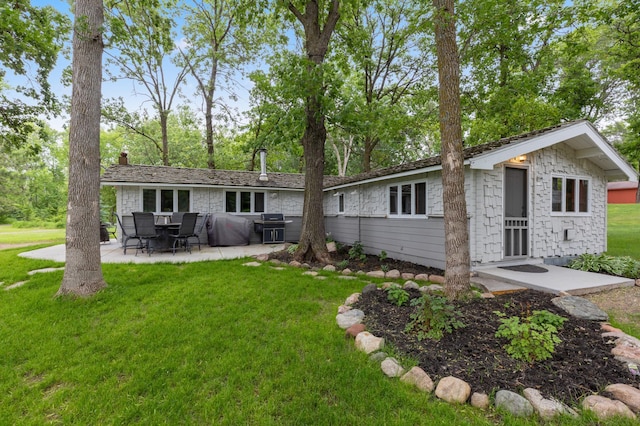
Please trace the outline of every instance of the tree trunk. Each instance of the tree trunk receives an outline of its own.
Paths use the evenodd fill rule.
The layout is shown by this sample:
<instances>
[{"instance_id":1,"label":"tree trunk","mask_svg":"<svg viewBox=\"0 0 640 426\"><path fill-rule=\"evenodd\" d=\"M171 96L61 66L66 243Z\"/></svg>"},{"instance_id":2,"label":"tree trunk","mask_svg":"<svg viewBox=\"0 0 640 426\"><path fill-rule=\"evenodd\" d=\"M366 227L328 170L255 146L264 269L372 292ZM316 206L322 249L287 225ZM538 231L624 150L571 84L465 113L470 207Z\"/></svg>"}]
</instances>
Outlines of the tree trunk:
<instances>
[{"instance_id":1,"label":"tree trunk","mask_svg":"<svg viewBox=\"0 0 640 426\"><path fill-rule=\"evenodd\" d=\"M164 167L170 165L169 161L168 144L168 119L169 111L161 110L159 116L160 114L160 122L162 141L162 159Z\"/></svg>"},{"instance_id":2,"label":"tree trunk","mask_svg":"<svg viewBox=\"0 0 640 426\"><path fill-rule=\"evenodd\" d=\"M469 274L470 262L467 214L464 185L464 165L462 139L459 84L459 60L456 37L454 10L454 0L434 0L433 3L436 11L435 24L439 79L439 107L440 129L442 144L442 167L446 265L445 270L445 292L448 298L454 300L470 290L470 278Z\"/></svg>"},{"instance_id":3,"label":"tree trunk","mask_svg":"<svg viewBox=\"0 0 640 426\"><path fill-rule=\"evenodd\" d=\"M305 191L301 234L298 248L294 257L299 260L310 260L314 258L320 262L329 263L330 259L326 246L323 205L324 151L326 136L325 118L322 102L325 86L322 69L322 64L326 55L330 39L339 18L339 0L333 0L323 28L321 24L320 11L317 0L308 0L305 5L305 11L303 15L291 2L287 3L289 9L304 27L306 55L309 61L307 66L308 90L305 101L306 127L301 141L304 149L305 171Z\"/></svg>"},{"instance_id":4,"label":"tree trunk","mask_svg":"<svg viewBox=\"0 0 640 426\"><path fill-rule=\"evenodd\" d=\"M93 294L106 286L101 269L100 238L99 182L100 178L100 126L102 59L103 46L102 42L103 6L102 0L78 0L75 5L75 24L73 40L73 55L72 70L73 74L69 142L69 180L67 214L66 247L66 267L58 295L71 294L81 296Z\"/></svg>"},{"instance_id":5,"label":"tree trunk","mask_svg":"<svg viewBox=\"0 0 640 426\"><path fill-rule=\"evenodd\" d=\"M205 102L206 106L205 107L206 113L205 117L206 127L206 135L207 157L207 165L209 169L215 169L214 151L213 128L213 100L207 97L206 96Z\"/></svg>"}]
</instances>

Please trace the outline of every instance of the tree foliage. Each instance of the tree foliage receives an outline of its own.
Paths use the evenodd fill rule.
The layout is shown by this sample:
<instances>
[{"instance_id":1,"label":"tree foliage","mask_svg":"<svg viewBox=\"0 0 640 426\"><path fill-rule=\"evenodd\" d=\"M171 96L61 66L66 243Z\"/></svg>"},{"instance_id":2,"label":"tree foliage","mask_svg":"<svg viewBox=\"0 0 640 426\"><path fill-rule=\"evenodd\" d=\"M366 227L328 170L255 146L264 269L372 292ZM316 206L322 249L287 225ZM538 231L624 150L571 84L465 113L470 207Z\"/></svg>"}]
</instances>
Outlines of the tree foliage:
<instances>
[{"instance_id":1,"label":"tree foliage","mask_svg":"<svg viewBox=\"0 0 640 426\"><path fill-rule=\"evenodd\" d=\"M59 103L49 81L49 74L55 65L70 27L70 20L51 6L37 7L32 6L29 0L16 0L9 2L1 2L0 7L0 80L0 147L7 149L17 147L26 143L30 133L40 128L37 124L42 115L58 113Z\"/></svg>"}]
</instances>

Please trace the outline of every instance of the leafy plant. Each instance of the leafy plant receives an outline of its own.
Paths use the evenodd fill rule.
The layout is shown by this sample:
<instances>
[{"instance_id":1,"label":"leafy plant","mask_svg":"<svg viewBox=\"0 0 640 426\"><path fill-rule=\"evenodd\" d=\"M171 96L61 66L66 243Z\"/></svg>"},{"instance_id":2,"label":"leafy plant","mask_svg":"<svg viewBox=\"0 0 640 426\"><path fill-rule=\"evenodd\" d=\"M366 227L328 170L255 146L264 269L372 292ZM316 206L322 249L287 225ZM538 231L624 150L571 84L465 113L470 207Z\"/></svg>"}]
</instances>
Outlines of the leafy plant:
<instances>
[{"instance_id":1,"label":"leafy plant","mask_svg":"<svg viewBox=\"0 0 640 426\"><path fill-rule=\"evenodd\" d=\"M346 269L349 263L349 260L347 259L345 259L337 263L336 267L341 270Z\"/></svg>"},{"instance_id":2,"label":"leafy plant","mask_svg":"<svg viewBox=\"0 0 640 426\"><path fill-rule=\"evenodd\" d=\"M387 289L387 299L398 306L401 306L408 302L410 298L410 296L408 292L400 287L392 286Z\"/></svg>"},{"instance_id":3,"label":"leafy plant","mask_svg":"<svg viewBox=\"0 0 640 426\"><path fill-rule=\"evenodd\" d=\"M292 244L287 248L287 252L292 255L295 253L298 247L298 244Z\"/></svg>"},{"instance_id":4,"label":"leafy plant","mask_svg":"<svg viewBox=\"0 0 640 426\"><path fill-rule=\"evenodd\" d=\"M361 242L359 241L355 241L350 249L348 253L350 259L355 260L365 261L366 259L366 255L364 252L364 248Z\"/></svg>"},{"instance_id":5,"label":"leafy plant","mask_svg":"<svg viewBox=\"0 0 640 426\"><path fill-rule=\"evenodd\" d=\"M555 345L561 342L557 334L566 320L565 318L545 310L535 310L532 315L529 315L522 319L517 316L506 318L502 312L496 311L494 313L502 318L500 320L501 324L494 336L506 338L510 340L504 347L509 355L515 359L525 361L529 363L545 360L551 357L555 349Z\"/></svg>"},{"instance_id":6,"label":"leafy plant","mask_svg":"<svg viewBox=\"0 0 640 426\"><path fill-rule=\"evenodd\" d=\"M381 264L380 267L382 271L386 273L387 272L389 271L389 265L385 264Z\"/></svg>"},{"instance_id":7,"label":"leafy plant","mask_svg":"<svg viewBox=\"0 0 640 426\"><path fill-rule=\"evenodd\" d=\"M380 261L383 262L387 259L388 255L387 255L386 251L382 250L378 256Z\"/></svg>"},{"instance_id":8,"label":"leafy plant","mask_svg":"<svg viewBox=\"0 0 640 426\"><path fill-rule=\"evenodd\" d=\"M604 254L594 255L596 254L582 254L570 262L568 266L573 269L591 272L604 273L611 275L619 276L633 279L640 278L640 262L628 256L620 257L609 256Z\"/></svg>"},{"instance_id":9,"label":"leafy plant","mask_svg":"<svg viewBox=\"0 0 640 426\"><path fill-rule=\"evenodd\" d=\"M406 327L404 331L416 331L418 340L423 340L427 338L435 340L440 340L445 333L451 333L455 329L466 327L459 318L461 313L454 308L445 297L437 295L425 294L424 295L411 301L411 306L417 306L417 310L410 316L412 320Z\"/></svg>"}]
</instances>

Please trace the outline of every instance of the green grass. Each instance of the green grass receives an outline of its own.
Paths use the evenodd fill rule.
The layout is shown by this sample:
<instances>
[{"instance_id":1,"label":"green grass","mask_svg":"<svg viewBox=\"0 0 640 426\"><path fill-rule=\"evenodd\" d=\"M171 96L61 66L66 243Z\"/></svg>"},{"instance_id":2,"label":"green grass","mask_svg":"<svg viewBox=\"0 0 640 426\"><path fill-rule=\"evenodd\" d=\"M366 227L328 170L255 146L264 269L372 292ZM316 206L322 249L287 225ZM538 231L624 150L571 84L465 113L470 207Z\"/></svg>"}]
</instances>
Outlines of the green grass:
<instances>
[{"instance_id":1,"label":"green grass","mask_svg":"<svg viewBox=\"0 0 640 426\"><path fill-rule=\"evenodd\" d=\"M35 243L44 242L63 243L65 238L65 229L27 228L20 228L9 225L0 225L0 244L12 244Z\"/></svg>"},{"instance_id":2,"label":"green grass","mask_svg":"<svg viewBox=\"0 0 640 426\"><path fill-rule=\"evenodd\" d=\"M629 256L640 260L640 244L637 243L640 241L640 204L612 204L608 206L608 254L614 256Z\"/></svg>"},{"instance_id":3,"label":"green grass","mask_svg":"<svg viewBox=\"0 0 640 426\"><path fill-rule=\"evenodd\" d=\"M54 298L62 278L62 271L28 276L27 271L61 264L49 261L26 259L17 256L23 249L0 250L0 282L29 281L23 286L0 294L0 424L124 424L381 425L540 424L537 419L516 419L492 410L484 413L467 405L451 406L382 374L380 367L356 349L334 322L337 308L351 293L361 291L365 281L340 280L330 273L324 281L301 275L301 271L290 267L280 272L265 265L255 268L241 266L245 260L174 264L104 264L103 272L109 287L89 299ZM562 419L562 425L637 424L619 420L599 422L588 414L578 419ZM616 212L610 213L610 224L618 222ZM610 235L610 247L618 234ZM634 212L621 212L622 219ZM0 226L0 243L5 230Z\"/></svg>"}]
</instances>

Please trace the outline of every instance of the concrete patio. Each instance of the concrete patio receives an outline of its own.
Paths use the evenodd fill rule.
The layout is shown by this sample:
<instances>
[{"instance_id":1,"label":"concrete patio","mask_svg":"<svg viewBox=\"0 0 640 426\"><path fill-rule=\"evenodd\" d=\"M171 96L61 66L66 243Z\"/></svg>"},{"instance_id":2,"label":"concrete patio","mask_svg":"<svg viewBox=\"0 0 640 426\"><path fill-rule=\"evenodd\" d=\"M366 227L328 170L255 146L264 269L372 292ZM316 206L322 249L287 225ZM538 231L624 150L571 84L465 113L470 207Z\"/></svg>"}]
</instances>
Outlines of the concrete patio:
<instances>
[{"instance_id":1,"label":"concrete patio","mask_svg":"<svg viewBox=\"0 0 640 426\"><path fill-rule=\"evenodd\" d=\"M204 243L199 251L197 246L193 248L191 254L184 251L177 251L174 256L171 251L153 252L149 255L139 252L136 257L134 248L128 248L125 256L119 241L112 240L108 243L100 243L102 263L156 263L163 262L174 263L208 261L241 258L280 251L284 249L284 244L258 244L242 246L222 247L210 247ZM65 245L61 244L40 249L21 253L19 256L27 258L51 260L65 263Z\"/></svg>"}]
</instances>

